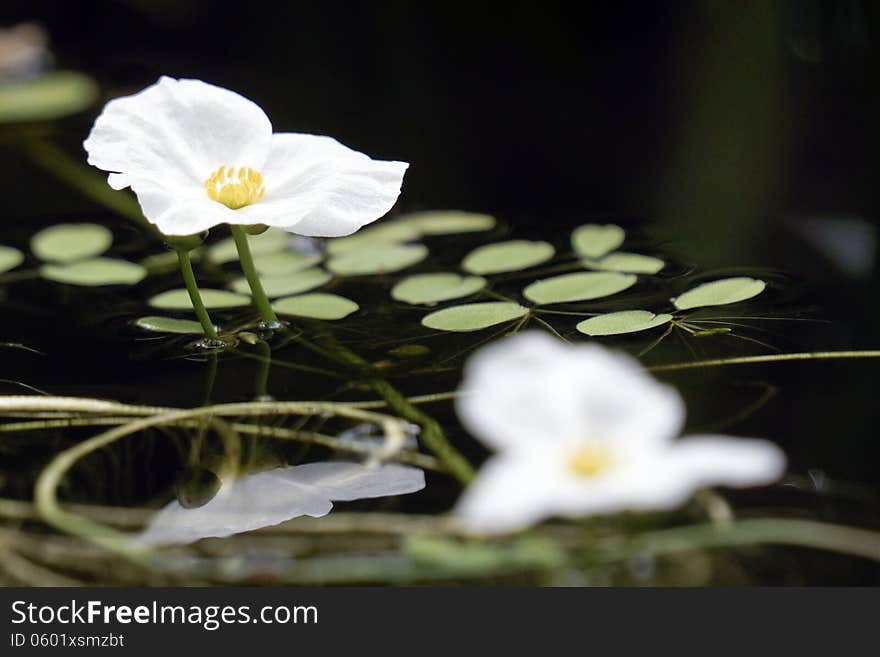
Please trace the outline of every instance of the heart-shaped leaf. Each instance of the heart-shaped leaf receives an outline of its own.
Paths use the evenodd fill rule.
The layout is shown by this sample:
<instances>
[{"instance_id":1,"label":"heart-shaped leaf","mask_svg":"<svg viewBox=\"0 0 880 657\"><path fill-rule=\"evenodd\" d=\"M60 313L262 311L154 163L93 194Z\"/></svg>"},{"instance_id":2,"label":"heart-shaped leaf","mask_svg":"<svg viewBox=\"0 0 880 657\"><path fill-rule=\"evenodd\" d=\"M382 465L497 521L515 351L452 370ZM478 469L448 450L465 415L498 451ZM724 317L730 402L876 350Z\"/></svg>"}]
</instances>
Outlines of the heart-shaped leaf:
<instances>
[{"instance_id":1,"label":"heart-shaped leaf","mask_svg":"<svg viewBox=\"0 0 880 657\"><path fill-rule=\"evenodd\" d=\"M39 270L40 275L45 279L68 284L86 286L121 285L132 285L138 283L146 277L148 271L141 265L122 260L106 258L93 258L74 262L43 265Z\"/></svg>"},{"instance_id":2,"label":"heart-shaped leaf","mask_svg":"<svg viewBox=\"0 0 880 657\"><path fill-rule=\"evenodd\" d=\"M0 273L6 272L20 265L24 259L23 253L16 248L0 245Z\"/></svg>"},{"instance_id":3,"label":"heart-shaped leaf","mask_svg":"<svg viewBox=\"0 0 880 657\"><path fill-rule=\"evenodd\" d=\"M452 210L440 210L407 214L399 218L398 223L412 226L423 235L441 235L483 231L492 229L496 223L495 218L489 215Z\"/></svg>"},{"instance_id":4,"label":"heart-shaped leaf","mask_svg":"<svg viewBox=\"0 0 880 657\"><path fill-rule=\"evenodd\" d=\"M554 247L546 241L511 240L503 242L486 245L471 251L462 262L462 268L469 273L483 275L522 270L545 262L553 257L555 253Z\"/></svg>"},{"instance_id":5,"label":"heart-shaped leaf","mask_svg":"<svg viewBox=\"0 0 880 657\"><path fill-rule=\"evenodd\" d=\"M339 320L359 310L359 304L347 298L332 294L318 293L308 294L283 298L274 302L273 307L279 314L326 320Z\"/></svg>"},{"instance_id":6,"label":"heart-shaped leaf","mask_svg":"<svg viewBox=\"0 0 880 657\"><path fill-rule=\"evenodd\" d=\"M270 227L265 231L257 235L247 235L248 245L257 264L262 256L282 252L286 250L292 238L291 234L279 228ZM229 237L213 244L207 250L210 260L218 264L238 260L238 252L233 238Z\"/></svg>"},{"instance_id":7,"label":"heart-shaped leaf","mask_svg":"<svg viewBox=\"0 0 880 657\"><path fill-rule=\"evenodd\" d=\"M265 292L270 298L302 293L319 287L333 278L329 273L319 268L315 268L293 273L270 276L259 276ZM250 286L245 278L240 278L233 282L232 289L240 294L250 294Z\"/></svg>"},{"instance_id":8,"label":"heart-shaped leaf","mask_svg":"<svg viewBox=\"0 0 880 657\"><path fill-rule=\"evenodd\" d=\"M94 257L103 253L111 246L113 239L113 235L107 228L101 225L89 223L80 224L61 224L49 227L38 232L31 239L30 243L31 251L39 258L45 261L64 263Z\"/></svg>"},{"instance_id":9,"label":"heart-shaped leaf","mask_svg":"<svg viewBox=\"0 0 880 657\"><path fill-rule=\"evenodd\" d=\"M350 236L329 239L326 244L326 250L329 255L337 256L359 250L369 250L416 240L420 237L420 232L415 226L395 221L390 221L368 227Z\"/></svg>"},{"instance_id":10,"label":"heart-shaped leaf","mask_svg":"<svg viewBox=\"0 0 880 657\"><path fill-rule=\"evenodd\" d=\"M251 301L250 297L225 290L207 289L201 289L200 293L205 306L210 309L223 309L249 305ZM149 304L154 307L170 310L192 310L191 300L186 289L176 289L161 293L150 299Z\"/></svg>"},{"instance_id":11,"label":"heart-shaped leaf","mask_svg":"<svg viewBox=\"0 0 880 657\"><path fill-rule=\"evenodd\" d=\"M526 287L523 292L524 296L531 301L539 305L583 301L609 296L631 287L637 280L636 275L613 272L577 272L558 276L538 281Z\"/></svg>"},{"instance_id":12,"label":"heart-shaped leaf","mask_svg":"<svg viewBox=\"0 0 880 657\"><path fill-rule=\"evenodd\" d=\"M487 280L478 276L463 276L453 273L429 273L410 276L401 281L392 288L391 294L394 299L412 304L434 304L439 302L468 296L482 290Z\"/></svg>"},{"instance_id":13,"label":"heart-shaped leaf","mask_svg":"<svg viewBox=\"0 0 880 657\"><path fill-rule=\"evenodd\" d=\"M527 308L512 302L484 302L455 306L433 312L423 318L421 323L428 328L457 332L475 331L521 318L529 312Z\"/></svg>"},{"instance_id":14,"label":"heart-shaped leaf","mask_svg":"<svg viewBox=\"0 0 880 657\"><path fill-rule=\"evenodd\" d=\"M35 78L18 81L5 81L0 87L0 123L26 121L52 120L80 112L92 105L98 99L98 87L93 79L83 74L71 71L57 71L45 74Z\"/></svg>"},{"instance_id":15,"label":"heart-shaped leaf","mask_svg":"<svg viewBox=\"0 0 880 657\"><path fill-rule=\"evenodd\" d=\"M428 250L424 245L416 244L412 245L402 244L384 244L361 249L347 250L343 253L332 257L327 263L327 268L336 274L350 276L359 275L382 274L402 270L423 260L428 254Z\"/></svg>"},{"instance_id":16,"label":"heart-shaped leaf","mask_svg":"<svg viewBox=\"0 0 880 657\"><path fill-rule=\"evenodd\" d=\"M308 269L321 262L322 256L318 254L307 254L289 250L265 254L255 258L255 267L261 275L270 276L283 275Z\"/></svg>"},{"instance_id":17,"label":"heart-shaped leaf","mask_svg":"<svg viewBox=\"0 0 880 657\"><path fill-rule=\"evenodd\" d=\"M157 316L147 316L136 319L134 325L140 328L148 331L160 333L183 334L201 334L203 330L200 324L196 321L190 320Z\"/></svg>"},{"instance_id":18,"label":"heart-shaped leaf","mask_svg":"<svg viewBox=\"0 0 880 657\"><path fill-rule=\"evenodd\" d=\"M585 224L572 231L571 240L573 248L578 255L588 258L597 259L618 248L623 242L625 238L625 231L620 227L615 225Z\"/></svg>"},{"instance_id":19,"label":"heart-shaped leaf","mask_svg":"<svg viewBox=\"0 0 880 657\"><path fill-rule=\"evenodd\" d=\"M763 280L746 277L735 277L713 281L695 287L672 300L676 308L684 310L700 307L723 305L739 302L755 297L765 289L766 284Z\"/></svg>"},{"instance_id":20,"label":"heart-shaped leaf","mask_svg":"<svg viewBox=\"0 0 880 657\"><path fill-rule=\"evenodd\" d=\"M672 315L666 314L656 314L643 310L629 310L599 315L583 321L577 324L577 330L589 336L604 336L632 333L654 328L669 323L672 319Z\"/></svg>"},{"instance_id":21,"label":"heart-shaped leaf","mask_svg":"<svg viewBox=\"0 0 880 657\"><path fill-rule=\"evenodd\" d=\"M663 260L653 257L640 254L621 252L613 252L599 259L583 258L582 262L585 267L596 270L653 275L664 269L665 264Z\"/></svg>"}]
</instances>

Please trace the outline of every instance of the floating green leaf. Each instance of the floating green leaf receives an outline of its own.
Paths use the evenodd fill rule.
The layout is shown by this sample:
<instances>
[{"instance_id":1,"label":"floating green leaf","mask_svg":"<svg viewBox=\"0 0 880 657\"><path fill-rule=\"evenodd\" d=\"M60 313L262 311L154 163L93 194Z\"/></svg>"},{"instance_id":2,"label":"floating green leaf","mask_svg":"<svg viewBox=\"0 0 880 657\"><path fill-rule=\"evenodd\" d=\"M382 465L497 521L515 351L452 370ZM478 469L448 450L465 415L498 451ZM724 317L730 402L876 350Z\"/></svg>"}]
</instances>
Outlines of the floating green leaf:
<instances>
[{"instance_id":1,"label":"floating green leaf","mask_svg":"<svg viewBox=\"0 0 880 657\"><path fill-rule=\"evenodd\" d=\"M666 324L672 320L672 315L666 314L655 314L649 311L641 310L629 310L599 315L583 321L577 324L577 330L589 336L605 336L638 332Z\"/></svg>"},{"instance_id":2,"label":"floating green leaf","mask_svg":"<svg viewBox=\"0 0 880 657\"><path fill-rule=\"evenodd\" d=\"M512 302L484 302L455 306L430 313L422 319L422 325L434 329L458 332L474 331L521 318L529 312L527 308Z\"/></svg>"},{"instance_id":3,"label":"floating green leaf","mask_svg":"<svg viewBox=\"0 0 880 657\"><path fill-rule=\"evenodd\" d=\"M94 103L98 96L98 88L93 79L83 74L71 71L58 71L43 75L35 79L12 82L7 81L0 85L0 123L51 120L83 111Z\"/></svg>"},{"instance_id":4,"label":"floating green leaf","mask_svg":"<svg viewBox=\"0 0 880 657\"><path fill-rule=\"evenodd\" d=\"M394 299L412 304L433 304L439 302L468 296L477 292L485 286L486 280L478 276L463 276L453 273L430 273L412 275L402 280L392 288L391 294Z\"/></svg>"},{"instance_id":5,"label":"floating green leaf","mask_svg":"<svg viewBox=\"0 0 880 657\"><path fill-rule=\"evenodd\" d=\"M23 262L24 256L20 250L11 247L0 245L0 273L3 273L15 268Z\"/></svg>"},{"instance_id":6,"label":"floating green leaf","mask_svg":"<svg viewBox=\"0 0 880 657\"><path fill-rule=\"evenodd\" d=\"M418 358L426 356L432 352L427 346L419 344L404 344L390 349L388 353L393 356L400 358Z\"/></svg>"},{"instance_id":7,"label":"floating green leaf","mask_svg":"<svg viewBox=\"0 0 880 657\"><path fill-rule=\"evenodd\" d=\"M318 254L306 254L289 250L266 254L255 257L255 267L260 274L270 276L288 274L308 269L320 263L322 256Z\"/></svg>"},{"instance_id":8,"label":"floating green leaf","mask_svg":"<svg viewBox=\"0 0 880 657\"><path fill-rule=\"evenodd\" d=\"M613 252L599 259L583 258L582 262L584 266L590 269L640 274L656 274L664 268L665 264L663 260L653 257L639 254L623 252Z\"/></svg>"},{"instance_id":9,"label":"floating green leaf","mask_svg":"<svg viewBox=\"0 0 880 657\"><path fill-rule=\"evenodd\" d=\"M326 320L334 320L341 319L359 310L358 304L351 300L334 294L313 293L309 294L282 298L274 302L273 307L279 314Z\"/></svg>"},{"instance_id":10,"label":"floating green leaf","mask_svg":"<svg viewBox=\"0 0 880 657\"><path fill-rule=\"evenodd\" d=\"M555 253L554 247L546 241L511 240L482 246L470 252L462 262L463 269L470 273L482 275L522 270L545 262L553 257Z\"/></svg>"},{"instance_id":11,"label":"floating green leaf","mask_svg":"<svg viewBox=\"0 0 880 657\"><path fill-rule=\"evenodd\" d=\"M356 250L366 250L399 244L420 238L420 231L413 225L395 221L391 221L367 227L350 236L329 239L326 243L325 249L328 254L336 256Z\"/></svg>"},{"instance_id":12,"label":"floating green leaf","mask_svg":"<svg viewBox=\"0 0 880 657\"><path fill-rule=\"evenodd\" d=\"M676 308L680 310L685 310L699 307L723 305L739 302L755 297L765 289L766 283L762 280L746 277L734 277L705 283L689 290L678 297L672 300Z\"/></svg>"},{"instance_id":13,"label":"floating green leaf","mask_svg":"<svg viewBox=\"0 0 880 657\"><path fill-rule=\"evenodd\" d=\"M583 257L594 259L600 258L606 254L616 249L624 242L625 232L621 227L615 225L585 224L577 228L572 232L571 239L572 245L576 253Z\"/></svg>"},{"instance_id":14,"label":"floating green leaf","mask_svg":"<svg viewBox=\"0 0 880 657\"><path fill-rule=\"evenodd\" d=\"M490 230L495 226L496 222L495 218L489 215L451 210L446 211L431 211L408 214L399 218L396 222L414 227L422 234L429 235L454 234Z\"/></svg>"},{"instance_id":15,"label":"floating green leaf","mask_svg":"<svg viewBox=\"0 0 880 657\"><path fill-rule=\"evenodd\" d=\"M206 307L210 309L220 309L238 307L249 305L251 301L250 297L225 290L207 289L200 290L202 299ZM187 289L175 289L158 294L149 300L149 306L170 310L192 310L192 305Z\"/></svg>"},{"instance_id":16,"label":"floating green leaf","mask_svg":"<svg viewBox=\"0 0 880 657\"><path fill-rule=\"evenodd\" d=\"M134 325L148 331L162 333L185 334L201 334L203 330L200 324L196 321L190 320L157 316L146 316L135 320Z\"/></svg>"},{"instance_id":17,"label":"floating green leaf","mask_svg":"<svg viewBox=\"0 0 880 657\"><path fill-rule=\"evenodd\" d=\"M526 287L523 292L524 296L531 301L539 305L589 300L609 296L631 287L637 280L636 275L613 272L577 272L558 276L538 281Z\"/></svg>"},{"instance_id":18,"label":"floating green leaf","mask_svg":"<svg viewBox=\"0 0 880 657\"><path fill-rule=\"evenodd\" d=\"M428 250L424 245L388 244L348 251L332 257L325 266L333 272L340 275L363 275L389 273L401 270L419 262L428 255Z\"/></svg>"},{"instance_id":19,"label":"floating green leaf","mask_svg":"<svg viewBox=\"0 0 880 657\"><path fill-rule=\"evenodd\" d=\"M247 235L249 247L257 265L261 256L278 253L286 250L291 239L291 235L282 229L271 227L259 235ZM208 247L208 257L215 263L219 264L238 260L238 253L234 240L232 237L219 241Z\"/></svg>"},{"instance_id":20,"label":"floating green leaf","mask_svg":"<svg viewBox=\"0 0 880 657\"><path fill-rule=\"evenodd\" d=\"M146 278L147 270L138 264L122 260L106 258L93 258L69 263L47 264L40 267L39 272L43 278L57 282L75 285L88 286L119 285L133 285Z\"/></svg>"},{"instance_id":21,"label":"floating green leaf","mask_svg":"<svg viewBox=\"0 0 880 657\"><path fill-rule=\"evenodd\" d=\"M270 298L302 293L317 288L331 280L332 276L320 268L315 268L288 274L269 276L259 276L265 292ZM244 294L250 294L250 288L245 278L240 278L233 282L232 287L234 291Z\"/></svg>"},{"instance_id":22,"label":"floating green leaf","mask_svg":"<svg viewBox=\"0 0 880 657\"><path fill-rule=\"evenodd\" d=\"M65 263L93 257L103 253L111 246L113 239L113 235L107 228L101 225L89 223L79 224L60 224L41 230L32 237L30 243L31 250L36 256L45 261Z\"/></svg>"}]
</instances>

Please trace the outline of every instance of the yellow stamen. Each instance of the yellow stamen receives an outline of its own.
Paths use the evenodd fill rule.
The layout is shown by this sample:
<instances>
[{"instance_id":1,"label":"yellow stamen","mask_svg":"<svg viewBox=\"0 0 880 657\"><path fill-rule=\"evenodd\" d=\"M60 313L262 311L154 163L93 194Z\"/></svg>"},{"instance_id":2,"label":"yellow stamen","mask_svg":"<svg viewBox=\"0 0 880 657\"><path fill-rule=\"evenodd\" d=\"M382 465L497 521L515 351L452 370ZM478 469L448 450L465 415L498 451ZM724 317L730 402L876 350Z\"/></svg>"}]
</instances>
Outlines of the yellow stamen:
<instances>
[{"instance_id":1,"label":"yellow stamen","mask_svg":"<svg viewBox=\"0 0 880 657\"><path fill-rule=\"evenodd\" d=\"M594 477L604 472L612 463L611 455L608 450L601 446L593 445L585 445L577 450L573 455L569 464L572 471L577 475L583 477Z\"/></svg>"},{"instance_id":2,"label":"yellow stamen","mask_svg":"<svg viewBox=\"0 0 880 657\"><path fill-rule=\"evenodd\" d=\"M208 177L204 184L208 197L212 200L223 204L232 209L238 209L248 205L263 197L266 192L262 174L258 171L249 167L240 167L237 171L234 167L222 165Z\"/></svg>"}]
</instances>

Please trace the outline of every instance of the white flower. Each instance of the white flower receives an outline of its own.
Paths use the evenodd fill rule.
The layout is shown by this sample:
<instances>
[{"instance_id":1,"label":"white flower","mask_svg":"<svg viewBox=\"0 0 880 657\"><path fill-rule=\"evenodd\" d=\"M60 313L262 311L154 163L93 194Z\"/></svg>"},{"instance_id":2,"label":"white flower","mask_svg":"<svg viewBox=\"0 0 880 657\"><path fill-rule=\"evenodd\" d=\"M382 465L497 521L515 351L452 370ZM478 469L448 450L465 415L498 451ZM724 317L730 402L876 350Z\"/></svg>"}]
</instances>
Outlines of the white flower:
<instances>
[{"instance_id":1,"label":"white flower","mask_svg":"<svg viewBox=\"0 0 880 657\"><path fill-rule=\"evenodd\" d=\"M191 235L223 223L244 225L263 224L282 228L301 235L331 237L347 235L386 214L397 200L408 163L374 160L328 137L293 133L273 133L269 119L258 105L232 91L200 81L162 77L157 83L133 95L112 100L103 109L84 144L89 163L110 173L107 181L115 190L132 187L146 217L165 235Z\"/></svg>"},{"instance_id":2,"label":"white flower","mask_svg":"<svg viewBox=\"0 0 880 657\"><path fill-rule=\"evenodd\" d=\"M542 333L528 332L484 348L468 362L456 409L464 425L476 436L499 453L489 459L457 505L456 513L466 527L479 532L500 532L520 529L552 515L581 516L631 510L669 509L684 503L696 488L713 485L741 487L773 482L785 471L785 456L774 444L765 441L702 435L675 440L684 421L684 405L676 390L655 380L631 357L593 344L566 345Z\"/></svg>"},{"instance_id":3,"label":"white flower","mask_svg":"<svg viewBox=\"0 0 880 657\"><path fill-rule=\"evenodd\" d=\"M222 479L220 488L211 500L198 508L185 508L175 499L156 514L137 539L141 544L154 546L187 543L210 537L224 537L281 523L300 516L322 517L331 511L334 501L348 501L416 492L426 486L422 469L396 464L386 464L374 467L348 462L318 462L301 465L284 467L244 475L236 479Z\"/></svg>"}]
</instances>

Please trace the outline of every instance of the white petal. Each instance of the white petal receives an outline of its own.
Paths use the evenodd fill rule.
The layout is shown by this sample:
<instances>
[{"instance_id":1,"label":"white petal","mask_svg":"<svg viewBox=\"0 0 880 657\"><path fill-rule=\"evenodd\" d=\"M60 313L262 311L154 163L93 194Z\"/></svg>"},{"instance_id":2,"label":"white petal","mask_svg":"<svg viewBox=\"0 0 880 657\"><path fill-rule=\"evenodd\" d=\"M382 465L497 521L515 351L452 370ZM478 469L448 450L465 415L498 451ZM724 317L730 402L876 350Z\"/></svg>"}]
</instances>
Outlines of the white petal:
<instances>
[{"instance_id":1,"label":"white petal","mask_svg":"<svg viewBox=\"0 0 880 657\"><path fill-rule=\"evenodd\" d=\"M424 472L418 468L396 464L386 464L374 467L352 462L317 462L284 469L284 476L294 483L305 486L312 486L334 501L346 501L403 494L415 492L425 487Z\"/></svg>"},{"instance_id":2,"label":"white petal","mask_svg":"<svg viewBox=\"0 0 880 657\"><path fill-rule=\"evenodd\" d=\"M206 196L203 190L193 191L189 188L169 182L164 183L143 179L137 179L130 184L146 217L165 235L189 235L202 232L220 224L236 222L236 213L225 205L213 201Z\"/></svg>"},{"instance_id":3,"label":"white petal","mask_svg":"<svg viewBox=\"0 0 880 657\"><path fill-rule=\"evenodd\" d=\"M666 465L674 476L687 481L692 488L717 485L736 487L744 487L769 484L779 479L785 471L786 457L780 448L767 440L744 439L721 436L688 436L674 443L667 454Z\"/></svg>"},{"instance_id":4,"label":"white petal","mask_svg":"<svg viewBox=\"0 0 880 657\"><path fill-rule=\"evenodd\" d=\"M555 500L557 483L552 476L553 468L548 466L547 454L533 453L534 458L526 458L523 453L515 454L503 454L490 458L481 468L476 478L467 488L455 508L454 512L459 521L467 530L477 533L501 533L514 531L528 527L553 514L556 510Z\"/></svg>"},{"instance_id":5,"label":"white petal","mask_svg":"<svg viewBox=\"0 0 880 657\"><path fill-rule=\"evenodd\" d=\"M180 187L205 196L204 181L221 165L262 169L269 152L272 130L269 120L257 105L232 91L196 80L179 80L163 77L155 84L136 94L110 101L99 116L84 144L90 164L114 174L107 181L116 190L140 181L167 188L169 197ZM145 206L144 213L150 221L157 222L158 216ZM168 234L185 234L181 228Z\"/></svg>"},{"instance_id":6,"label":"white petal","mask_svg":"<svg viewBox=\"0 0 880 657\"><path fill-rule=\"evenodd\" d=\"M567 447L588 440L606 441L617 450L634 453L665 444L679 432L684 416L683 402L675 390L656 381L631 357L591 344L567 345L541 332L526 332L483 348L468 361L456 406L459 417L473 434L495 449L527 448L537 444Z\"/></svg>"},{"instance_id":7,"label":"white petal","mask_svg":"<svg viewBox=\"0 0 880 657\"><path fill-rule=\"evenodd\" d=\"M171 502L155 515L137 540L146 545L163 545L187 543L210 537L224 537L273 525L304 515L318 517L328 514L333 504L327 496L310 487L291 484L271 470L224 483L217 495L206 504L197 508L184 508L176 500Z\"/></svg>"},{"instance_id":8,"label":"white petal","mask_svg":"<svg viewBox=\"0 0 880 657\"><path fill-rule=\"evenodd\" d=\"M330 137L290 133L280 133L272 136L272 145L266 165L262 169L266 191L263 199L237 212L249 219L245 223L261 223L282 228L300 235L330 237L347 235L385 215L395 203L400 193L403 176L409 165L403 162L373 160L364 154L346 147Z\"/></svg>"}]
</instances>

